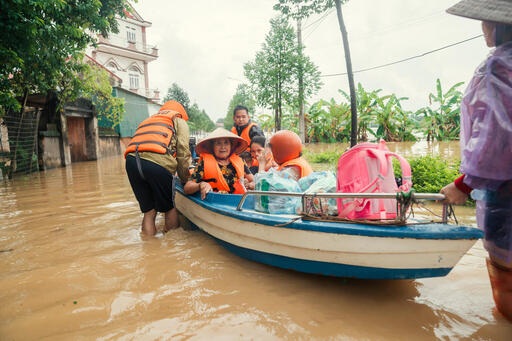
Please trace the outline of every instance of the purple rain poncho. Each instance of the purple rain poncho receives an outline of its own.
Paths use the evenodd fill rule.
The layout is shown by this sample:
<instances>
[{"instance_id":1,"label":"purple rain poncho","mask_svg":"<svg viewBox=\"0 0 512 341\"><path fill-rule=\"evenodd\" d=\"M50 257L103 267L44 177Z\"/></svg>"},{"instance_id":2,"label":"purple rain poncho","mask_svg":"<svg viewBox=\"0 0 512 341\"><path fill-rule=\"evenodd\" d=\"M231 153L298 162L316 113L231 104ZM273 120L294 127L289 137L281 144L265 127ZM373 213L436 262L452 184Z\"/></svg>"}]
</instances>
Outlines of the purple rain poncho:
<instances>
[{"instance_id":1,"label":"purple rain poncho","mask_svg":"<svg viewBox=\"0 0 512 341\"><path fill-rule=\"evenodd\" d=\"M472 195L477 201L477 218L478 226L484 229L484 245L491 255L499 258L512 266L512 41L495 48L489 56L477 69L466 90L461 105L461 170L465 175L464 183L477 190Z\"/></svg>"}]
</instances>

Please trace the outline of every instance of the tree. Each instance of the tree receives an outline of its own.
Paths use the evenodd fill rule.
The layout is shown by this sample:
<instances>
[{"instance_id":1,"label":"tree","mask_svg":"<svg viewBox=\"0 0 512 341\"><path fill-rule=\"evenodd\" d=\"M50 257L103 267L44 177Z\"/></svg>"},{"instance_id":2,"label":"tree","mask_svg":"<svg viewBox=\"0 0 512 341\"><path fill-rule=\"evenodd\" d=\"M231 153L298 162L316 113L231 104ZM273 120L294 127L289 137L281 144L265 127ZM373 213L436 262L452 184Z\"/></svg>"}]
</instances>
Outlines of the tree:
<instances>
[{"instance_id":1,"label":"tree","mask_svg":"<svg viewBox=\"0 0 512 341\"><path fill-rule=\"evenodd\" d=\"M189 126L192 131L204 131L208 132L213 130L215 127L214 123L206 113L205 111L200 109L198 105L195 102L188 110L187 112L189 116Z\"/></svg>"},{"instance_id":2,"label":"tree","mask_svg":"<svg viewBox=\"0 0 512 341\"><path fill-rule=\"evenodd\" d=\"M83 52L87 46L93 43L95 39L94 34L98 33L107 36L111 32L118 32L117 15L124 17L124 12L128 5L128 0L69 1L49 0L0 1L0 65L0 106L8 110L17 110L24 105L26 99L30 93L40 93L44 94L52 90L59 90L59 83L64 79L76 79L82 69ZM22 98L20 106L19 98Z\"/></svg>"},{"instance_id":3,"label":"tree","mask_svg":"<svg viewBox=\"0 0 512 341\"><path fill-rule=\"evenodd\" d=\"M82 90L76 97L90 98L94 106L98 116L99 123L104 127L113 128L118 125L122 121L125 110L124 109L124 98L118 98L113 96L113 91L107 71L99 66L86 64L86 68L87 72L82 73Z\"/></svg>"},{"instance_id":4,"label":"tree","mask_svg":"<svg viewBox=\"0 0 512 341\"><path fill-rule=\"evenodd\" d=\"M210 131L214 129L215 125L214 123L206 113L205 111L200 109L198 105L194 103L190 106L190 101L188 93L176 83L174 82L168 90L167 94L164 99L164 101L175 100L181 103L184 107L187 112L189 119L188 123L191 130L194 131Z\"/></svg>"},{"instance_id":5,"label":"tree","mask_svg":"<svg viewBox=\"0 0 512 341\"><path fill-rule=\"evenodd\" d=\"M354 146L357 142L357 106L351 59L347 32L345 27L341 5L349 0L278 0L278 4L274 5L274 9L279 11L285 15L292 17L297 20L303 19L308 17L314 13L322 13L333 7L336 7L338 21L343 43L345 53L345 57L349 86L351 110L351 146Z\"/></svg>"},{"instance_id":6,"label":"tree","mask_svg":"<svg viewBox=\"0 0 512 341\"><path fill-rule=\"evenodd\" d=\"M183 89L176 83L173 83L169 89L168 87L168 91L165 97L164 96L164 101L175 100L182 104L188 113L190 106L190 100L187 92Z\"/></svg>"},{"instance_id":7,"label":"tree","mask_svg":"<svg viewBox=\"0 0 512 341\"><path fill-rule=\"evenodd\" d=\"M230 130L233 125L233 112L234 108L238 105L242 105L248 108L250 116L254 117L254 113L256 106L256 101L247 84L238 84L236 91L229 103L227 111L223 124L226 129Z\"/></svg>"},{"instance_id":8,"label":"tree","mask_svg":"<svg viewBox=\"0 0 512 341\"><path fill-rule=\"evenodd\" d=\"M280 131L284 105L288 105L294 108L298 106L298 98L297 87L299 76L299 66L302 67L304 78L310 81L304 83L304 97L313 94L321 87L320 74L317 68L308 57L299 54L295 42L295 33L285 17L281 16L270 20L271 30L267 35L262 48L256 55L255 60L244 65L244 73L250 84L252 90L255 94L257 104L266 107L270 107L274 112L275 129Z\"/></svg>"},{"instance_id":9,"label":"tree","mask_svg":"<svg viewBox=\"0 0 512 341\"><path fill-rule=\"evenodd\" d=\"M463 95L459 88L464 82L456 83L444 93L440 80L436 79L436 92L429 94L429 100L430 106L418 110L417 115L423 115L422 125L423 131L426 136L428 141L435 139L439 141L446 140L454 140L459 138L460 130L460 105Z\"/></svg>"}]
</instances>

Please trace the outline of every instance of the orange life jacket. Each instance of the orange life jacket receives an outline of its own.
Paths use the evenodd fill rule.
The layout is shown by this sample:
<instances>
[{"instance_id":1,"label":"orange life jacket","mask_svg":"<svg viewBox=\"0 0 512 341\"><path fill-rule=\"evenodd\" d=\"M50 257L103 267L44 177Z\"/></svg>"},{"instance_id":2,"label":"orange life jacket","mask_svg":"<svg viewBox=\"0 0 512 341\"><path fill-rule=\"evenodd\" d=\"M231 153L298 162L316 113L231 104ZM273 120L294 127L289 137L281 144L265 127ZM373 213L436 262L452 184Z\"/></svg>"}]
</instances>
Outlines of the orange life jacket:
<instances>
[{"instance_id":1,"label":"orange life jacket","mask_svg":"<svg viewBox=\"0 0 512 341\"><path fill-rule=\"evenodd\" d=\"M204 172L203 179L208 180L213 179L213 181L208 181L215 192L222 191L237 194L242 194L246 192L245 188L239 180L234 183L234 192L230 192L230 188L223 175L215 157L211 154L207 153L204 153L200 156L203 161L204 165ZM244 161L236 154L232 154L229 158L230 162L234 167L236 171L238 179L241 179L243 182L244 174Z\"/></svg>"},{"instance_id":2,"label":"orange life jacket","mask_svg":"<svg viewBox=\"0 0 512 341\"><path fill-rule=\"evenodd\" d=\"M250 148L251 138L249 134L250 131L253 126L256 125L255 123L251 122L244 128L239 136L246 140L248 144L247 151L250 151ZM238 135L237 129L234 125L231 129L231 132Z\"/></svg>"},{"instance_id":3,"label":"orange life jacket","mask_svg":"<svg viewBox=\"0 0 512 341\"><path fill-rule=\"evenodd\" d=\"M281 170L289 166L295 166L299 168L300 172L300 178L304 177L312 173L313 171L311 167L307 161L304 158L301 157L289 160L278 166L278 170Z\"/></svg>"},{"instance_id":4,"label":"orange life jacket","mask_svg":"<svg viewBox=\"0 0 512 341\"><path fill-rule=\"evenodd\" d=\"M175 116L179 116L179 113L175 112L165 112L167 113L157 114L151 116L140 123L133 137L127 147L124 154L125 158L129 153L147 151L163 154L168 153L173 156L176 151L168 149L172 136L176 134L173 121Z\"/></svg>"}]
</instances>

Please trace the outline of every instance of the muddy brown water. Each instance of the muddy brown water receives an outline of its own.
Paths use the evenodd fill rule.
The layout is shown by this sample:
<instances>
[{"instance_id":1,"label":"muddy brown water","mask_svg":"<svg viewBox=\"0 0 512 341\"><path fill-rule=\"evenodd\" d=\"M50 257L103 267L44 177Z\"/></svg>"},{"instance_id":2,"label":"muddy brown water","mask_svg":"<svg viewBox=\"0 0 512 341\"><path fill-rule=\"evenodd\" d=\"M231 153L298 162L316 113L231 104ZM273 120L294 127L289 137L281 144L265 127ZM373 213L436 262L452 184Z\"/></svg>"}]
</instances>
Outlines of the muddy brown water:
<instances>
[{"instance_id":1,"label":"muddy brown water","mask_svg":"<svg viewBox=\"0 0 512 341\"><path fill-rule=\"evenodd\" d=\"M466 254L455 268L445 277L413 280L354 280L307 275L270 267L239 258L225 250L203 232L178 229L150 239L139 234L141 216L125 174L121 157L81 163L0 182L0 340L411 340L511 340L512 325L495 313L485 265L485 253L480 241ZM473 208L455 208L459 220L468 225L474 224ZM429 152L428 147L412 144L399 151L405 155ZM437 147L436 153L458 157L458 149ZM317 145L319 151L328 147ZM163 225L162 216L157 223Z\"/></svg>"}]
</instances>

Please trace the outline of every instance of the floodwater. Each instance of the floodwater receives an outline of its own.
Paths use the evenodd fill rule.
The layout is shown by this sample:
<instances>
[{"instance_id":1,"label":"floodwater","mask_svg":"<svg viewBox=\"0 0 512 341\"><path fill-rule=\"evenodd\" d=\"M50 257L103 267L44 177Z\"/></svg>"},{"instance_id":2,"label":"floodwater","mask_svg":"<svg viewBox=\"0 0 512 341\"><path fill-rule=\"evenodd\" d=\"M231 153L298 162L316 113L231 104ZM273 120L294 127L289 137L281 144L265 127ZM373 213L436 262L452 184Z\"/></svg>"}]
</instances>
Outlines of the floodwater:
<instances>
[{"instance_id":1,"label":"floodwater","mask_svg":"<svg viewBox=\"0 0 512 341\"><path fill-rule=\"evenodd\" d=\"M201 231L186 231L180 228L156 237L144 237L139 233L141 216L126 177L122 157L86 162L0 182L0 340L411 340L511 340L512 325L495 312L485 265L485 252L478 241L447 277L415 280L354 280L307 275L270 267L242 259L226 251ZM473 208L456 208L458 220L473 225ZM159 227L164 221L159 217Z\"/></svg>"}]
</instances>

